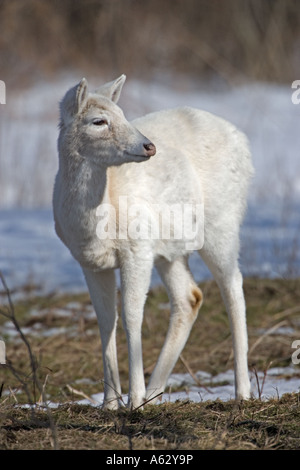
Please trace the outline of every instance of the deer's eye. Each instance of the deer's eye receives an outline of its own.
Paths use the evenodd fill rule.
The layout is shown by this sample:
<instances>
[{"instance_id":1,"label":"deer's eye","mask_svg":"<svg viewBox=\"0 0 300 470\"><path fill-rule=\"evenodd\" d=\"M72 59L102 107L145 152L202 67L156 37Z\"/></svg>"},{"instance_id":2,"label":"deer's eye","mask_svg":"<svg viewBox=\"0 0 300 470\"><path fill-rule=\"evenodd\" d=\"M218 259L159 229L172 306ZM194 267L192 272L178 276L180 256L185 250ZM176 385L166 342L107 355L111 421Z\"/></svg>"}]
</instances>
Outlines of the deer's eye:
<instances>
[{"instance_id":1,"label":"deer's eye","mask_svg":"<svg viewBox=\"0 0 300 470\"><path fill-rule=\"evenodd\" d=\"M101 127L99 126L104 126L108 124L107 120L106 120L102 118L97 118L93 120L93 125L97 126Z\"/></svg>"}]
</instances>

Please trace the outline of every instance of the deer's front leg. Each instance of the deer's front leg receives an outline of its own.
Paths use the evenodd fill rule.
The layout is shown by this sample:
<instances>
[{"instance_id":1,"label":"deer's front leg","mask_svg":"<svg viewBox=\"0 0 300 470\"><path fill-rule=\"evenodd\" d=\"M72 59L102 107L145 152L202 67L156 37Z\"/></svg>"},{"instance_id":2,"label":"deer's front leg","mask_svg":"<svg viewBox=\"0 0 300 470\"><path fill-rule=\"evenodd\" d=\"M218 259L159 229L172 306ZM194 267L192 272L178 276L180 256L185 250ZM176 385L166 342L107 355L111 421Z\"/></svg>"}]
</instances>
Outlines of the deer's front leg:
<instances>
[{"instance_id":1,"label":"deer's front leg","mask_svg":"<svg viewBox=\"0 0 300 470\"><path fill-rule=\"evenodd\" d=\"M118 408L121 404L121 391L118 368L116 344L116 329L117 321L116 294L115 275L113 270L108 270L97 272L88 270L84 270L86 280L89 290L91 299L97 316L101 339L104 371L104 401L103 406L107 408L114 409Z\"/></svg>"},{"instance_id":2,"label":"deer's front leg","mask_svg":"<svg viewBox=\"0 0 300 470\"><path fill-rule=\"evenodd\" d=\"M151 279L152 260L139 258L135 259L131 255L121 267L122 306L122 318L127 337L129 360L129 390L128 407L133 408L140 407L145 400L146 393L143 366L141 332L143 317L144 306Z\"/></svg>"}]
</instances>

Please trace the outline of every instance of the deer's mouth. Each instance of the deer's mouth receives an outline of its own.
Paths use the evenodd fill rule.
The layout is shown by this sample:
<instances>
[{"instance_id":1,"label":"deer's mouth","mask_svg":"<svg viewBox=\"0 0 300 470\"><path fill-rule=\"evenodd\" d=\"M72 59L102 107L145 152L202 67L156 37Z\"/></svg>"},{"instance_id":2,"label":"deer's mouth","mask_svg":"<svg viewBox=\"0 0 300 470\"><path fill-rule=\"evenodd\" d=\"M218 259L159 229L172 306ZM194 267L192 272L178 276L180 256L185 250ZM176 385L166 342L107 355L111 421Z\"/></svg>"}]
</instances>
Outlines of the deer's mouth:
<instances>
[{"instance_id":1,"label":"deer's mouth","mask_svg":"<svg viewBox=\"0 0 300 470\"><path fill-rule=\"evenodd\" d=\"M150 158L156 154L156 146L155 148L154 144L144 144L143 147L143 152L139 153L135 153L125 152L126 156L130 157L131 158L135 160L133 161L141 161L150 159Z\"/></svg>"},{"instance_id":2,"label":"deer's mouth","mask_svg":"<svg viewBox=\"0 0 300 470\"><path fill-rule=\"evenodd\" d=\"M125 152L125 154L128 158L128 160L136 162L146 161L150 159L152 157L149 155L134 154L127 152Z\"/></svg>"}]
</instances>

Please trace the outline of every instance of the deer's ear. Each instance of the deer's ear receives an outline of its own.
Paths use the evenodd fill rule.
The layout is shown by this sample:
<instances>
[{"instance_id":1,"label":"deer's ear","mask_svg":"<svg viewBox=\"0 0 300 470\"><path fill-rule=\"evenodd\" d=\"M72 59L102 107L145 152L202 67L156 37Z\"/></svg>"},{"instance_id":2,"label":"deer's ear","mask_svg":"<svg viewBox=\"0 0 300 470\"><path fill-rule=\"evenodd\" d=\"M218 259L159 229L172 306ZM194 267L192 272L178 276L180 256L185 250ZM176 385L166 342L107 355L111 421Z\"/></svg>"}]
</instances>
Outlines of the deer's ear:
<instances>
[{"instance_id":1,"label":"deer's ear","mask_svg":"<svg viewBox=\"0 0 300 470\"><path fill-rule=\"evenodd\" d=\"M88 85L87 81L84 77L79 83L68 91L65 95L60 104L60 111L61 125L65 125L72 120L75 115L81 110L86 102L88 94Z\"/></svg>"},{"instance_id":2,"label":"deer's ear","mask_svg":"<svg viewBox=\"0 0 300 470\"><path fill-rule=\"evenodd\" d=\"M95 92L96 93L106 97L112 100L113 102L117 103L120 97L121 92L126 79L126 77L124 74L115 80L111 82L109 82L98 88Z\"/></svg>"}]
</instances>

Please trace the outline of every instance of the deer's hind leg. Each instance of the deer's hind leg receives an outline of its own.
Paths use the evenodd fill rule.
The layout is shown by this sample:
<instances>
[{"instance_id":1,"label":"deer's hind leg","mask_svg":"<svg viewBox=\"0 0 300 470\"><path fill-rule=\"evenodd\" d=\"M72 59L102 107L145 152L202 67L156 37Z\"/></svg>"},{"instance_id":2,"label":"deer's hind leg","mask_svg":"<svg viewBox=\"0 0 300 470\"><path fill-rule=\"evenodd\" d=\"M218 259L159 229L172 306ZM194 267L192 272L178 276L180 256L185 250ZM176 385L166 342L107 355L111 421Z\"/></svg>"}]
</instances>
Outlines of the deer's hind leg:
<instances>
[{"instance_id":1,"label":"deer's hind leg","mask_svg":"<svg viewBox=\"0 0 300 470\"><path fill-rule=\"evenodd\" d=\"M158 361L152 374L147 389L147 399L154 397L164 391L169 376L178 358L186 343L202 302L203 297L201 291L195 283L188 267L187 259L182 257L177 259L173 262L162 261L156 266L161 277L166 287L170 301L171 307L171 311L170 322L165 342L161 351Z\"/></svg>"},{"instance_id":2,"label":"deer's hind leg","mask_svg":"<svg viewBox=\"0 0 300 470\"><path fill-rule=\"evenodd\" d=\"M212 273L220 289L227 311L230 323L234 356L235 382L235 394L237 399L248 399L250 396L250 381L249 381L247 357L248 344L246 318L246 309L243 288L243 279L238 264L238 237L231 234L230 238L225 234L209 241L207 240L200 254L206 264Z\"/></svg>"}]
</instances>

